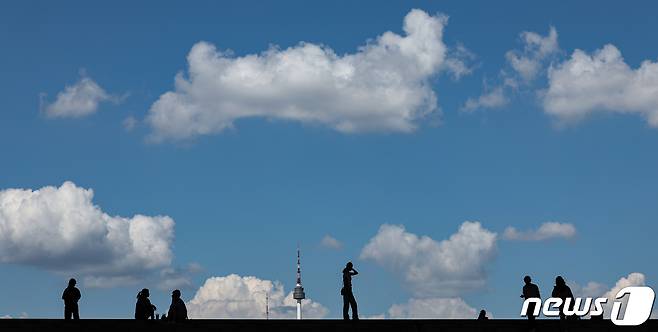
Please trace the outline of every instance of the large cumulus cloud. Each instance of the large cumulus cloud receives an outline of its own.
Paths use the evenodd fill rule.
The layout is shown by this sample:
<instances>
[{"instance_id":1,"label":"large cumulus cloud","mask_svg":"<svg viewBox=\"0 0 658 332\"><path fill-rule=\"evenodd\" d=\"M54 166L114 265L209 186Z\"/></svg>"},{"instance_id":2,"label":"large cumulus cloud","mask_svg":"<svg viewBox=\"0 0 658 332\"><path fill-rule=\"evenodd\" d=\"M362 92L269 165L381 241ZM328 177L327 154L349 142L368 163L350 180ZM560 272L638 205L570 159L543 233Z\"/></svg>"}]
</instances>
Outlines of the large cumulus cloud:
<instances>
[{"instance_id":1,"label":"large cumulus cloud","mask_svg":"<svg viewBox=\"0 0 658 332\"><path fill-rule=\"evenodd\" d=\"M378 232L367 244L362 250L360 258L371 260L391 271L403 280L406 287L410 289L415 297L425 297L453 295L463 291L475 289L484 286L486 279L486 266L496 252L496 234L483 228L479 222L464 222L456 233L452 235L448 239L438 242L427 236L420 236L407 232L403 226L385 224L381 226Z\"/></svg>"},{"instance_id":2,"label":"large cumulus cloud","mask_svg":"<svg viewBox=\"0 0 658 332\"><path fill-rule=\"evenodd\" d=\"M446 17L429 15L421 10L411 10L404 19L403 35L387 31L352 54L339 55L327 46L301 42L296 46L283 49L272 47L261 53L235 57L228 51L222 51L210 43L200 42L193 46L187 57L188 67L187 75L180 73L175 77L175 90L164 93L151 107L146 120L152 128L152 140L178 140L220 132L233 126L236 120L256 117L321 125L346 133L373 131L410 132L416 128L420 119L438 111L437 98L430 85L430 78L443 69L453 71L457 77L464 73L466 67L456 58L447 56L447 48L442 40Z\"/></svg>"},{"instance_id":3,"label":"large cumulus cloud","mask_svg":"<svg viewBox=\"0 0 658 332\"><path fill-rule=\"evenodd\" d=\"M554 117L562 123L572 123L580 121L593 114L602 112L628 114L635 114L644 117L651 127L658 127L658 62L646 60L636 69L631 68L624 60L621 53L614 45L608 44L601 49L589 54L581 50L575 50L569 59L548 70L549 84L543 98L543 104L545 112Z\"/></svg>"},{"instance_id":4,"label":"large cumulus cloud","mask_svg":"<svg viewBox=\"0 0 658 332\"><path fill-rule=\"evenodd\" d=\"M212 277L207 279L204 284L199 288L194 297L188 304L190 318L265 318L267 297L269 297L270 318L294 318L296 314L296 302L292 297L292 292L285 294L283 286L280 282L261 279L251 276L241 276L233 274L223 277ZM328 309L316 302L308 299L302 301L304 318L322 318L328 314Z\"/></svg>"},{"instance_id":5,"label":"large cumulus cloud","mask_svg":"<svg viewBox=\"0 0 658 332\"><path fill-rule=\"evenodd\" d=\"M93 203L93 190L82 188L71 182L65 182L59 187L48 186L36 190L26 189L8 189L0 191L0 262L30 265L53 271L80 274L86 277L91 286L112 286L118 283L133 282L142 274L169 266L172 260L171 246L174 234L174 221L166 216L152 216L136 215L130 218L108 215Z\"/></svg>"}]
</instances>

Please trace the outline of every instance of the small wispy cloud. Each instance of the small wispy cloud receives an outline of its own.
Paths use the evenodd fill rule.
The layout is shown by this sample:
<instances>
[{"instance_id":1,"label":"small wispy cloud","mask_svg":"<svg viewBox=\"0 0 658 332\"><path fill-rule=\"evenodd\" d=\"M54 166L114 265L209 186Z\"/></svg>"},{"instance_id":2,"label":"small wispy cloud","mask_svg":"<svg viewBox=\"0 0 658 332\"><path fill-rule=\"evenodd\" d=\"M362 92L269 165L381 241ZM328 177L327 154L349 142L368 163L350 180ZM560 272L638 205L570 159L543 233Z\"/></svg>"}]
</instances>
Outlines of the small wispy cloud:
<instances>
[{"instance_id":1,"label":"small wispy cloud","mask_svg":"<svg viewBox=\"0 0 658 332\"><path fill-rule=\"evenodd\" d=\"M540 225L540 227L536 230L532 230L520 231L511 226L506 228L503 234L503 238L507 240L522 241L540 241L557 238L569 239L575 237L576 233L576 229L574 225L569 223L551 222L547 222Z\"/></svg>"},{"instance_id":2,"label":"small wispy cloud","mask_svg":"<svg viewBox=\"0 0 658 332\"><path fill-rule=\"evenodd\" d=\"M139 122L136 118L132 116L128 116L122 121L122 125L125 130L128 131L132 131L136 127Z\"/></svg>"},{"instance_id":3,"label":"small wispy cloud","mask_svg":"<svg viewBox=\"0 0 658 332\"><path fill-rule=\"evenodd\" d=\"M98 111L100 102L108 102L119 103L128 96L117 96L110 94L97 83L82 71L80 79L75 84L66 86L64 90L58 93L54 102L48 103L45 99L45 94L41 94L41 99L42 109L47 116L53 118L78 118L90 115Z\"/></svg>"},{"instance_id":4,"label":"small wispy cloud","mask_svg":"<svg viewBox=\"0 0 658 332\"><path fill-rule=\"evenodd\" d=\"M342 249L343 245L340 241L330 235L326 235L322 238L321 242L321 246L327 248L331 249L338 250Z\"/></svg>"}]
</instances>

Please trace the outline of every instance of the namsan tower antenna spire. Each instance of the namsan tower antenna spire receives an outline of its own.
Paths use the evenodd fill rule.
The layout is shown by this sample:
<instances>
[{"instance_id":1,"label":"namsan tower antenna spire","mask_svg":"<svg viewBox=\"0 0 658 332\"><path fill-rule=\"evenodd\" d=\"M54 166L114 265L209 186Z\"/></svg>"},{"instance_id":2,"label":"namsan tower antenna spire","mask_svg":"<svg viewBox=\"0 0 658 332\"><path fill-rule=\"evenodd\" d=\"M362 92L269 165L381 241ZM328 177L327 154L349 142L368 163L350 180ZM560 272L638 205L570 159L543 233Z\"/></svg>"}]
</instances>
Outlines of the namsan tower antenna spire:
<instances>
[{"instance_id":1,"label":"namsan tower antenna spire","mask_svg":"<svg viewBox=\"0 0 658 332\"><path fill-rule=\"evenodd\" d=\"M302 288L301 273L300 250L298 245L297 252L297 265L296 282L296 286L293 292L293 299L295 299L297 303L297 319L302 319L302 300L305 299L305 294L303 286Z\"/></svg>"}]
</instances>

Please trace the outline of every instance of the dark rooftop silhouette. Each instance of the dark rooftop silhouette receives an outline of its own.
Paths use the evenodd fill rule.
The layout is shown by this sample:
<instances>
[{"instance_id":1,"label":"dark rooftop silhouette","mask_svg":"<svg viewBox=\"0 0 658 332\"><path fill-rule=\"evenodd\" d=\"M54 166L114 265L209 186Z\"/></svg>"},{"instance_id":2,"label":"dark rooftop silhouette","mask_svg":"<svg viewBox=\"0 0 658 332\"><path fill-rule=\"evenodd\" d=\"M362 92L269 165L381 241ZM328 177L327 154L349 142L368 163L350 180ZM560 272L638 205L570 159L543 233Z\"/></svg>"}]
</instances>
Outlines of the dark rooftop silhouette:
<instances>
[{"instance_id":1,"label":"dark rooftop silhouette","mask_svg":"<svg viewBox=\"0 0 658 332\"><path fill-rule=\"evenodd\" d=\"M40 331L66 332L89 331L99 332L110 331L130 332L134 331L147 332L152 331L163 332L174 331L178 332L195 331L238 331L247 332L274 331L299 332L350 331L396 332L403 331L460 331L493 332L497 331L514 332L528 331L527 320L523 319L505 320L492 319L484 320L478 320L474 318L467 320L362 320L357 322L353 321L333 320L240 320L236 319L216 320L188 320L181 323L177 323L158 320L154 321L120 320L112 319L104 320L84 319L76 321L36 319L10 319L0 320L0 331L7 332ZM536 324L536 331L562 331L564 327L568 327L568 331L572 332L585 331L591 332L606 331L658 331L658 320L650 320L637 327L617 327L609 320L581 320L537 319Z\"/></svg>"}]
</instances>

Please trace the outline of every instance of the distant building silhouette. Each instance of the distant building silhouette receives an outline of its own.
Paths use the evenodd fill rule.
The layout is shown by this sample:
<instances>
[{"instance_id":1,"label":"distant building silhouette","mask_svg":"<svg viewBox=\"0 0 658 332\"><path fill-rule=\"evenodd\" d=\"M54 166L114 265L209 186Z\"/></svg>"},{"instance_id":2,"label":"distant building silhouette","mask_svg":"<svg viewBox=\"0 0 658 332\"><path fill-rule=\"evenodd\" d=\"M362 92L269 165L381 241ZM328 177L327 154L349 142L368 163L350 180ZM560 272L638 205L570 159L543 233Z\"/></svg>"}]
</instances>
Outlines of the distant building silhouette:
<instances>
[{"instance_id":1,"label":"distant building silhouette","mask_svg":"<svg viewBox=\"0 0 658 332\"><path fill-rule=\"evenodd\" d=\"M137 296L137 300L135 310L135 319L142 320L155 319L155 314L156 306L152 305L149 298L150 294L149 289L145 288L139 292Z\"/></svg>"},{"instance_id":2,"label":"distant building silhouette","mask_svg":"<svg viewBox=\"0 0 658 332\"><path fill-rule=\"evenodd\" d=\"M69 281L68 285L63 292L62 297L65 306L64 311L64 317L68 320L72 318L78 321L79 317L79 311L78 302L81 298L81 294L78 288L75 287L77 281L72 277Z\"/></svg>"},{"instance_id":3,"label":"distant building silhouette","mask_svg":"<svg viewBox=\"0 0 658 332\"><path fill-rule=\"evenodd\" d=\"M172 302L169 308L169 310L165 318L170 321L179 322L186 320L188 318L187 314L187 310L184 302L181 298L181 293L179 289L172 291Z\"/></svg>"},{"instance_id":4,"label":"distant building silhouette","mask_svg":"<svg viewBox=\"0 0 658 332\"><path fill-rule=\"evenodd\" d=\"M342 272L343 274L343 287L341 290L341 294L343 297L343 316L344 320L349 320L349 308L351 305L352 313L352 319L357 320L360 318L358 316L357 303L353 294L352 287L352 276L359 274L353 267L352 262L348 262Z\"/></svg>"}]
</instances>

